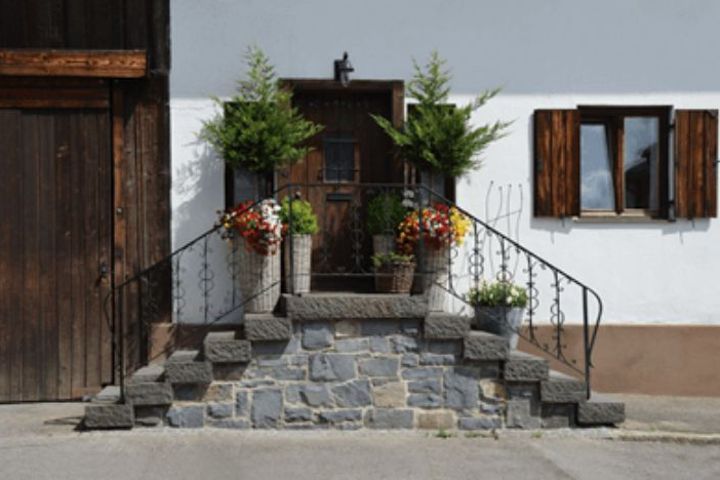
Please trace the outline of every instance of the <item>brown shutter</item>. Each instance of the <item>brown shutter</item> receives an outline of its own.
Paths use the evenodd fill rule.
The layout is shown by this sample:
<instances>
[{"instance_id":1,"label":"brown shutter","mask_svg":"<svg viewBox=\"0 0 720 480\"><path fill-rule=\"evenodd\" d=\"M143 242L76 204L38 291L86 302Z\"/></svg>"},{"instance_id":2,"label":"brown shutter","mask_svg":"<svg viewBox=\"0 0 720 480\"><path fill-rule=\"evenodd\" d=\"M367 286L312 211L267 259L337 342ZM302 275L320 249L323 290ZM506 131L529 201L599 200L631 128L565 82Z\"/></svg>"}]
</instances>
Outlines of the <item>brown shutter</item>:
<instances>
[{"instance_id":1,"label":"brown shutter","mask_svg":"<svg viewBox=\"0 0 720 480\"><path fill-rule=\"evenodd\" d=\"M717 168L718 110L676 110L675 129L675 192L676 214L678 218L694 218L717 217Z\"/></svg>"},{"instance_id":2,"label":"brown shutter","mask_svg":"<svg viewBox=\"0 0 720 480\"><path fill-rule=\"evenodd\" d=\"M580 123L578 110L536 110L534 116L535 130L534 173L534 216L557 217L580 215L580 142L579 137Z\"/></svg>"}]
</instances>

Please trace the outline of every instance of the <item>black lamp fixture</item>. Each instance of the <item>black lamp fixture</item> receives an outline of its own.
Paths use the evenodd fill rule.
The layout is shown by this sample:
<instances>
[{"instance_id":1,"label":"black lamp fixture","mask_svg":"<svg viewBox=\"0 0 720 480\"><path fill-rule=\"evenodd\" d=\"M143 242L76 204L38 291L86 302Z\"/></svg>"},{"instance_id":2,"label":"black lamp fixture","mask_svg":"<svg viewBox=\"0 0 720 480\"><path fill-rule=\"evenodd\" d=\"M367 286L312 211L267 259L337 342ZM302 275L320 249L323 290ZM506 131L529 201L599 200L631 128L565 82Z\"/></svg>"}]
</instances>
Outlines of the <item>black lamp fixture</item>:
<instances>
[{"instance_id":1,"label":"black lamp fixture","mask_svg":"<svg viewBox=\"0 0 720 480\"><path fill-rule=\"evenodd\" d=\"M348 85L350 81L349 77L349 73L354 71L353 67L349 60L347 51L343 53L343 58L334 60L334 80L339 81L344 88Z\"/></svg>"}]
</instances>

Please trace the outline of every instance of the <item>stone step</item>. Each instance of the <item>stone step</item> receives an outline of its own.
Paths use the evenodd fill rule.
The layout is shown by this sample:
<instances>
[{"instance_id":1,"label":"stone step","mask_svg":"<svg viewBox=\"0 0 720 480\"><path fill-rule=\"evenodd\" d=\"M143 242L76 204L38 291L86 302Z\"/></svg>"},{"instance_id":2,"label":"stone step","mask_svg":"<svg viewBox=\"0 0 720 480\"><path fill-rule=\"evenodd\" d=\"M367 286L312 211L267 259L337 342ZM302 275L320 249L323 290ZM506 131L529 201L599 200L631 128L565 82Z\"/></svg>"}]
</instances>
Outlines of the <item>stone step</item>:
<instances>
[{"instance_id":1,"label":"stone step","mask_svg":"<svg viewBox=\"0 0 720 480\"><path fill-rule=\"evenodd\" d=\"M459 315L440 313L431 313L425 318L424 325L424 334L426 339L436 339L443 340L460 339L464 338L470 331L471 318Z\"/></svg>"},{"instance_id":2,"label":"stone step","mask_svg":"<svg viewBox=\"0 0 720 480\"><path fill-rule=\"evenodd\" d=\"M115 404L119 402L121 396L120 391L120 387L115 385L109 385L104 387L101 391L92 397L91 402L94 404Z\"/></svg>"},{"instance_id":3,"label":"stone step","mask_svg":"<svg viewBox=\"0 0 720 480\"><path fill-rule=\"evenodd\" d=\"M577 423L582 426L590 426L617 425L625 421L625 403L618 401L614 396L593 393L590 400L579 402L577 410Z\"/></svg>"},{"instance_id":4,"label":"stone step","mask_svg":"<svg viewBox=\"0 0 720 480\"><path fill-rule=\"evenodd\" d=\"M519 351L512 351L510 357L504 364L504 379L509 382L532 382L549 380L549 366L548 361L542 358Z\"/></svg>"},{"instance_id":5,"label":"stone step","mask_svg":"<svg viewBox=\"0 0 720 480\"><path fill-rule=\"evenodd\" d=\"M99 404L90 404L86 406L83 422L83 426L88 429L128 429L133 427L134 423L134 411L132 405L128 404Z\"/></svg>"},{"instance_id":6,"label":"stone step","mask_svg":"<svg viewBox=\"0 0 720 480\"><path fill-rule=\"evenodd\" d=\"M163 382L135 382L126 385L126 401L136 407L145 406L168 406L172 404L174 396L171 384Z\"/></svg>"},{"instance_id":7,"label":"stone step","mask_svg":"<svg viewBox=\"0 0 720 480\"><path fill-rule=\"evenodd\" d=\"M426 298L421 295L393 294L365 294L343 293L318 293L299 296L284 296L285 309L288 317L295 321L344 320L355 320L370 319L374 320L391 319L424 319L428 311Z\"/></svg>"},{"instance_id":8,"label":"stone step","mask_svg":"<svg viewBox=\"0 0 720 480\"><path fill-rule=\"evenodd\" d=\"M164 381L165 371L164 366L159 364L154 364L152 365L144 366L132 374L128 381L128 384L137 383L160 382Z\"/></svg>"},{"instance_id":9,"label":"stone step","mask_svg":"<svg viewBox=\"0 0 720 480\"><path fill-rule=\"evenodd\" d=\"M165 376L168 382L175 384L210 384L213 380L212 365L210 362L200 359L199 351L193 350L178 350L169 357L165 365Z\"/></svg>"},{"instance_id":10,"label":"stone step","mask_svg":"<svg viewBox=\"0 0 720 480\"><path fill-rule=\"evenodd\" d=\"M466 360L481 361L503 361L507 359L509 355L509 345L507 340L496 335L480 331L471 331L463 338L463 356Z\"/></svg>"},{"instance_id":11,"label":"stone step","mask_svg":"<svg viewBox=\"0 0 720 480\"><path fill-rule=\"evenodd\" d=\"M227 332L212 332L207 334L203 343L203 350L204 358L213 363L248 363L251 358L251 345L250 341L237 338L237 334L232 331Z\"/></svg>"},{"instance_id":12,"label":"stone step","mask_svg":"<svg viewBox=\"0 0 720 480\"><path fill-rule=\"evenodd\" d=\"M244 337L251 342L286 341L292 339L292 323L290 318L277 316L270 314L245 314L244 323Z\"/></svg>"},{"instance_id":13,"label":"stone step","mask_svg":"<svg viewBox=\"0 0 720 480\"><path fill-rule=\"evenodd\" d=\"M540 400L544 403L550 404L559 403L578 403L586 400L587 391L585 382L555 371L550 371L548 379L540 382Z\"/></svg>"}]
</instances>

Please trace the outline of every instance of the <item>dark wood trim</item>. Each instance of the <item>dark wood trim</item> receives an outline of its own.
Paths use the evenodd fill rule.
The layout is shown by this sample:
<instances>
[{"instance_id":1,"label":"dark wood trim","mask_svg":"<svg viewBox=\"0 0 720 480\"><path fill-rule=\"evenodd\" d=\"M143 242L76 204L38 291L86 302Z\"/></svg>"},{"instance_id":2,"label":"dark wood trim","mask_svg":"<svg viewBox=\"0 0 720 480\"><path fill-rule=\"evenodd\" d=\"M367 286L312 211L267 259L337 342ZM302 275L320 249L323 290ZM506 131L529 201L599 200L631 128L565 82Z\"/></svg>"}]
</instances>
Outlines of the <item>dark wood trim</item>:
<instances>
[{"instance_id":1,"label":"dark wood trim","mask_svg":"<svg viewBox=\"0 0 720 480\"><path fill-rule=\"evenodd\" d=\"M145 50L46 50L24 49L6 49L0 51L0 75L7 76L38 76L73 77L130 78L141 78L147 76L147 54Z\"/></svg>"},{"instance_id":2,"label":"dark wood trim","mask_svg":"<svg viewBox=\"0 0 720 480\"><path fill-rule=\"evenodd\" d=\"M13 77L0 77L0 108L17 108L30 109L39 108L43 109L52 108L83 108L104 109L109 108L110 104L109 84L106 80L98 79L37 78Z\"/></svg>"},{"instance_id":3,"label":"dark wood trim","mask_svg":"<svg viewBox=\"0 0 720 480\"><path fill-rule=\"evenodd\" d=\"M374 91L381 92L386 91L395 95L399 92L404 92L404 84L402 80L369 80L365 79L357 80L351 80L346 87L331 79L288 78L280 79L281 85L290 87L294 90L301 90L305 92L320 91L348 91L361 92Z\"/></svg>"}]
</instances>

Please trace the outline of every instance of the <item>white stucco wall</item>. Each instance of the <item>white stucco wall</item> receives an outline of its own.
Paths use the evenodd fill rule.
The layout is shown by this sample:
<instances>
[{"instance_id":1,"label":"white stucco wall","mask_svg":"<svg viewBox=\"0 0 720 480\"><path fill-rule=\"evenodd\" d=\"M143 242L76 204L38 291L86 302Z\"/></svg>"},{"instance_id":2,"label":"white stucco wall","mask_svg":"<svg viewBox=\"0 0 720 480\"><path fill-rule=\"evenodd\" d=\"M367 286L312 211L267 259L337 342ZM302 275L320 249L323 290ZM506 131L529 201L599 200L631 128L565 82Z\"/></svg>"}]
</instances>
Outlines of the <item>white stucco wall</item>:
<instances>
[{"instance_id":1,"label":"white stucco wall","mask_svg":"<svg viewBox=\"0 0 720 480\"><path fill-rule=\"evenodd\" d=\"M460 104L487 87L502 86L503 92L478 114L477 121L514 120L509 135L486 150L484 167L458 182L458 203L481 218L488 220L530 248L598 290L606 304L606 323L720 323L720 298L716 275L720 270L720 220L690 222L634 224L595 224L532 218L532 110L539 108L572 108L580 104L617 105L672 105L678 108L720 108L720 62L716 62L717 30L720 20L720 2L709 0L678 1L674 0L513 0L485 2L466 0L368 0L361 2L338 0L208 0L172 0L171 5L172 63L171 83L173 243L177 246L204 230L215 220L215 211L223 206L222 163L195 140L202 121L214 112L209 95L230 96L236 79L244 72L243 54L248 45L257 44L269 55L281 77L330 77L333 60L347 50L356 70L353 78L410 79L412 56L422 61L436 48L453 69L453 101Z\"/></svg>"}]
</instances>

